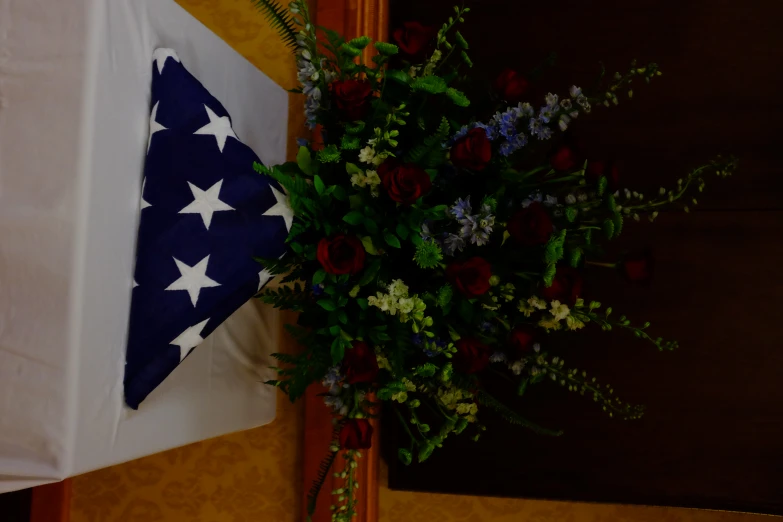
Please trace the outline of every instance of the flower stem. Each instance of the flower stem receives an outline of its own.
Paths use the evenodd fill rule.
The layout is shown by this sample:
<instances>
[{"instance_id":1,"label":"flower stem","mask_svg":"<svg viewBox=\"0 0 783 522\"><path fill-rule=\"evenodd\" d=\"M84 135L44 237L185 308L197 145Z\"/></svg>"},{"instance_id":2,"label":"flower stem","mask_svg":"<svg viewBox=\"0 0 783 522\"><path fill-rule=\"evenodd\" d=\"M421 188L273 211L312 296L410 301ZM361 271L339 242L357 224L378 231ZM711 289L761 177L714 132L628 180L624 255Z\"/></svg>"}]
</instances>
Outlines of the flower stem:
<instances>
[{"instance_id":1,"label":"flower stem","mask_svg":"<svg viewBox=\"0 0 783 522\"><path fill-rule=\"evenodd\" d=\"M610 268L616 268L618 264L614 263L602 262L589 261L585 261L585 264L594 266Z\"/></svg>"}]
</instances>

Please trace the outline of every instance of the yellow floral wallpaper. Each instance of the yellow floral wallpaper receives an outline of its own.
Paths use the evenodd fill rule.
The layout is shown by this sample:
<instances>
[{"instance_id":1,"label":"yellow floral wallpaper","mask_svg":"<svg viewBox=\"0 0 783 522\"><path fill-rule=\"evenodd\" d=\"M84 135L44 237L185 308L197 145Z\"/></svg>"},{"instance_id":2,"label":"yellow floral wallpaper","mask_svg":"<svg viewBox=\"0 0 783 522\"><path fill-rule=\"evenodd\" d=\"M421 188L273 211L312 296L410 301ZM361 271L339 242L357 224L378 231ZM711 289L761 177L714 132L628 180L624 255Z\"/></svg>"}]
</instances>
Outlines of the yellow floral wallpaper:
<instances>
[{"instance_id":1,"label":"yellow floral wallpaper","mask_svg":"<svg viewBox=\"0 0 783 522\"><path fill-rule=\"evenodd\" d=\"M301 404L294 405L279 395L277 418L271 425L194 444L74 478L71 511L71 522L292 522L301 520L303 415ZM756 522L761 516L676 509L566 503L427 494L391 491L382 484L380 495L380 522L387 522L649 522ZM176 0L284 88L291 88L295 82L294 61L248 0ZM289 106L289 157L294 153L293 139L303 127L301 100L292 96Z\"/></svg>"}]
</instances>

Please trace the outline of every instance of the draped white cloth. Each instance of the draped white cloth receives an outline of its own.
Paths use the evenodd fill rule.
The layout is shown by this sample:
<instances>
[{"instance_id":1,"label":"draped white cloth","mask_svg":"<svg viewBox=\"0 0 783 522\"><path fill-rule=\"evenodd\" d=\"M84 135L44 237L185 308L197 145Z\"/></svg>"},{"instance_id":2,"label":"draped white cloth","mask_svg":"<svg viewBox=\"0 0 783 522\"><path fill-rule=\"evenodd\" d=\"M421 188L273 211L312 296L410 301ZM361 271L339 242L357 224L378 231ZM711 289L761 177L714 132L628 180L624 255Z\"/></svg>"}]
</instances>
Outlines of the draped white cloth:
<instances>
[{"instance_id":1,"label":"draped white cloth","mask_svg":"<svg viewBox=\"0 0 783 522\"><path fill-rule=\"evenodd\" d=\"M288 94L171 0L0 0L0 492L38 485L207 438L268 423L275 415L275 392L261 383L269 377L268 354L276 350L279 328L277 312L249 303L209 337L134 413L123 406L122 382L143 163L146 149L153 49L160 47L174 48L184 64L231 113L236 134L268 164L284 161Z\"/></svg>"}]
</instances>

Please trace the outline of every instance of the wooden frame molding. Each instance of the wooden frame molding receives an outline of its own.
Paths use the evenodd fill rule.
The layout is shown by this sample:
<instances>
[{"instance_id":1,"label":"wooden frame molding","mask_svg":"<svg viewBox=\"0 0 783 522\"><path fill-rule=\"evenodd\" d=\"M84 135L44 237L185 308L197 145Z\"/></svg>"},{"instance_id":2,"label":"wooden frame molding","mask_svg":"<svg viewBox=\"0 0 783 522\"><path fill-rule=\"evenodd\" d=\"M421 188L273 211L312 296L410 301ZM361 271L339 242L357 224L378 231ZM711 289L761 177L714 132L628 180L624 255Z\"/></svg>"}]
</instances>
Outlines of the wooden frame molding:
<instances>
[{"instance_id":1,"label":"wooden frame molding","mask_svg":"<svg viewBox=\"0 0 783 522\"><path fill-rule=\"evenodd\" d=\"M70 478L63 481L44 485L33 488L32 493L30 522L69 522L70 518L71 482Z\"/></svg>"}]
</instances>

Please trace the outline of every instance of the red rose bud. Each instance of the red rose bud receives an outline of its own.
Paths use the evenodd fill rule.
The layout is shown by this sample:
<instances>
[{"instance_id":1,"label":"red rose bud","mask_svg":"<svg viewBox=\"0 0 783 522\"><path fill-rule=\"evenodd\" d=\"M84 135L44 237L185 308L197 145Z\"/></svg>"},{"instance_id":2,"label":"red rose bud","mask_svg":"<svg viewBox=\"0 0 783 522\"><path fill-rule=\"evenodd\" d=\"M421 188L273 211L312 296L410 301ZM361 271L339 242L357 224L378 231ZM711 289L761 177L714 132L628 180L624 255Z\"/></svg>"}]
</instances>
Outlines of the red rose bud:
<instances>
[{"instance_id":1,"label":"red rose bud","mask_svg":"<svg viewBox=\"0 0 783 522\"><path fill-rule=\"evenodd\" d=\"M516 327L510 332L509 343L515 355L520 357L531 351L536 338L536 333L533 327L528 325L522 325Z\"/></svg>"},{"instance_id":2,"label":"red rose bud","mask_svg":"<svg viewBox=\"0 0 783 522\"><path fill-rule=\"evenodd\" d=\"M655 260L651 250L643 250L645 251L636 252L626 255L618 267L621 273L627 281L635 283L645 284L649 284L652 280L654 273Z\"/></svg>"},{"instance_id":3,"label":"red rose bud","mask_svg":"<svg viewBox=\"0 0 783 522\"><path fill-rule=\"evenodd\" d=\"M431 189L432 185L431 180L426 171L419 166L414 164L403 164L395 159L389 159L378 168L377 172L390 198L405 205L411 205L419 198L427 194Z\"/></svg>"},{"instance_id":4,"label":"red rose bud","mask_svg":"<svg viewBox=\"0 0 783 522\"><path fill-rule=\"evenodd\" d=\"M582 165L584 159L576 146L567 144L562 144L553 151L550 157L550 164L553 169L557 171L570 171L577 167Z\"/></svg>"},{"instance_id":5,"label":"red rose bud","mask_svg":"<svg viewBox=\"0 0 783 522\"><path fill-rule=\"evenodd\" d=\"M619 187L619 167L615 161L593 160L588 162L585 174L587 180L597 184L601 176L605 176L608 180L607 186L610 191L616 191Z\"/></svg>"},{"instance_id":6,"label":"red rose bud","mask_svg":"<svg viewBox=\"0 0 783 522\"><path fill-rule=\"evenodd\" d=\"M352 121L361 120L365 115L367 111L369 97L372 91L372 86L368 81L350 79L342 81L335 81L332 85L332 94L338 110L344 119L348 121Z\"/></svg>"},{"instance_id":7,"label":"red rose bud","mask_svg":"<svg viewBox=\"0 0 783 522\"><path fill-rule=\"evenodd\" d=\"M415 21L411 22L405 22L402 27L395 29L392 34L393 38L404 54L412 56L417 55L424 51L435 34L435 29L431 27L425 26L418 22Z\"/></svg>"},{"instance_id":8,"label":"red rose bud","mask_svg":"<svg viewBox=\"0 0 783 522\"><path fill-rule=\"evenodd\" d=\"M366 342L360 341L354 341L351 348L346 350L342 364L342 369L345 375L345 381L350 384L365 383L373 382L379 372L379 368L374 350L371 349Z\"/></svg>"},{"instance_id":9,"label":"red rose bud","mask_svg":"<svg viewBox=\"0 0 783 522\"><path fill-rule=\"evenodd\" d=\"M541 292L541 296L548 301L556 300L569 305L573 305L582 293L583 279L581 272L573 268L565 266L559 266L557 268L553 283L550 287L542 287Z\"/></svg>"},{"instance_id":10,"label":"red rose bud","mask_svg":"<svg viewBox=\"0 0 783 522\"><path fill-rule=\"evenodd\" d=\"M451 282L458 291L468 298L474 298L484 294L490 289L491 266L487 261L480 257L474 257L462 262L453 262L447 267L446 274L447 279Z\"/></svg>"},{"instance_id":11,"label":"red rose bud","mask_svg":"<svg viewBox=\"0 0 783 522\"><path fill-rule=\"evenodd\" d=\"M350 450L367 449L371 448L372 442L373 428L367 419L347 419L343 425L339 434L339 442L341 448Z\"/></svg>"},{"instance_id":12,"label":"red rose bud","mask_svg":"<svg viewBox=\"0 0 783 522\"><path fill-rule=\"evenodd\" d=\"M546 243L549 239L553 230L553 224L547 212L542 204L537 202L533 202L527 208L517 211L509 220L507 224L507 230L512 238L521 245L526 246L533 246Z\"/></svg>"},{"instance_id":13,"label":"red rose bud","mask_svg":"<svg viewBox=\"0 0 783 522\"><path fill-rule=\"evenodd\" d=\"M365 251L361 242L357 237L341 234L330 238L324 238L319 241L317 249L317 259L327 273L340 275L343 274L355 274L361 271L364 266L365 258Z\"/></svg>"},{"instance_id":14,"label":"red rose bud","mask_svg":"<svg viewBox=\"0 0 783 522\"><path fill-rule=\"evenodd\" d=\"M467 135L457 141L451 149L450 158L453 165L459 168L464 168L482 172L490 161L492 156L491 143L487 137L484 129L479 128L475 128L469 131Z\"/></svg>"},{"instance_id":15,"label":"red rose bud","mask_svg":"<svg viewBox=\"0 0 783 522\"><path fill-rule=\"evenodd\" d=\"M466 337L458 340L455 344L457 350L452 359L454 368L459 372L469 374L478 372L486 368L489 363L490 353L490 349L478 340L473 338Z\"/></svg>"},{"instance_id":16,"label":"red rose bud","mask_svg":"<svg viewBox=\"0 0 783 522\"><path fill-rule=\"evenodd\" d=\"M528 90L529 81L523 75L507 67L496 79L494 83L494 88L501 98L509 102L519 102Z\"/></svg>"}]
</instances>

